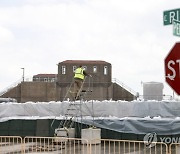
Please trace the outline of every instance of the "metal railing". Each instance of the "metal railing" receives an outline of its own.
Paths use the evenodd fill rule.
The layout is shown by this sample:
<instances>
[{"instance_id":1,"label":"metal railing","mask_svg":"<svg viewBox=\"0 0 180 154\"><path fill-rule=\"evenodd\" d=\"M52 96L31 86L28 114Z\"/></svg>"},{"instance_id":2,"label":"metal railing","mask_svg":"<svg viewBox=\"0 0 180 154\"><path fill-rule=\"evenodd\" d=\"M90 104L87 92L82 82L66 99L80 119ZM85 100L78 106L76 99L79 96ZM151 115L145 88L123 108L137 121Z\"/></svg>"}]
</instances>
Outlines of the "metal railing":
<instances>
[{"instance_id":1,"label":"metal railing","mask_svg":"<svg viewBox=\"0 0 180 154\"><path fill-rule=\"evenodd\" d=\"M14 154L15 152L18 153L23 153L23 141L21 137L17 136L0 136L0 154L9 154L13 153Z\"/></svg>"},{"instance_id":2,"label":"metal railing","mask_svg":"<svg viewBox=\"0 0 180 154\"><path fill-rule=\"evenodd\" d=\"M15 87L22 82L22 79L20 79L18 80L11 85L7 87L3 90L0 92L0 96L1 96L7 92Z\"/></svg>"},{"instance_id":3,"label":"metal railing","mask_svg":"<svg viewBox=\"0 0 180 154\"><path fill-rule=\"evenodd\" d=\"M105 139L101 139L100 142L102 144L90 144L90 150L91 154L168 154L168 148L166 144L165 143L157 142L155 143L151 142L151 145L147 144L143 141L124 140L119 140ZM100 141L96 140L97 143Z\"/></svg>"},{"instance_id":4,"label":"metal railing","mask_svg":"<svg viewBox=\"0 0 180 154\"><path fill-rule=\"evenodd\" d=\"M89 154L89 145L87 144L83 144L81 143L85 142L87 143L88 141L76 138L55 137L25 137L24 140L24 153L51 153L51 152L59 154Z\"/></svg>"},{"instance_id":5,"label":"metal railing","mask_svg":"<svg viewBox=\"0 0 180 154\"><path fill-rule=\"evenodd\" d=\"M112 82L115 83L116 83L129 92L135 96L139 95L138 94L138 93L126 85L122 82L115 78L112 78Z\"/></svg>"},{"instance_id":6,"label":"metal railing","mask_svg":"<svg viewBox=\"0 0 180 154\"><path fill-rule=\"evenodd\" d=\"M173 100L174 100L172 96L170 95L138 95L140 96L136 99L138 100L145 101L152 100L163 101L161 100L165 101L168 100L166 101Z\"/></svg>"},{"instance_id":7,"label":"metal railing","mask_svg":"<svg viewBox=\"0 0 180 154\"><path fill-rule=\"evenodd\" d=\"M168 149L168 145L164 143L158 142L157 142L153 144L151 142L151 146L147 144L143 141L123 140L104 139L94 140L88 140L75 138L53 137L25 137L23 140L21 137L17 136L0 136L0 153L5 154L14 154L21 153L19 154L34 153L43 153L72 154L179 154L180 152L180 144L171 144L169 147L169 152Z\"/></svg>"},{"instance_id":8,"label":"metal railing","mask_svg":"<svg viewBox=\"0 0 180 154\"><path fill-rule=\"evenodd\" d=\"M32 77L28 76L26 78L25 76L24 80L23 79L23 78L21 78L9 86L4 89L0 92L0 96L1 96L10 90L17 86L23 81L27 81L32 81Z\"/></svg>"},{"instance_id":9,"label":"metal railing","mask_svg":"<svg viewBox=\"0 0 180 154\"><path fill-rule=\"evenodd\" d=\"M180 143L171 143L169 147L169 154L180 154ZM179 140L178 139L178 141L179 141Z\"/></svg>"}]
</instances>

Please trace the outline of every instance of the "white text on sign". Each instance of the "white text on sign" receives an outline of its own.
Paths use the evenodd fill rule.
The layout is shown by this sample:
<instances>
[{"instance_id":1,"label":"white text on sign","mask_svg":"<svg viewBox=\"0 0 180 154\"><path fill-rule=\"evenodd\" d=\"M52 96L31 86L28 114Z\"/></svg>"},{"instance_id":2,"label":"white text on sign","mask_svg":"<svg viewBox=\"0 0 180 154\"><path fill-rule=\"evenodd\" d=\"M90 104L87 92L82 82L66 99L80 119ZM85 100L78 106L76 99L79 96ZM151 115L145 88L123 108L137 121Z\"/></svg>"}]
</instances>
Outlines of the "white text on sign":
<instances>
[{"instance_id":1,"label":"white text on sign","mask_svg":"<svg viewBox=\"0 0 180 154\"><path fill-rule=\"evenodd\" d=\"M177 74L175 68L173 67L177 64L178 64L179 76L180 78L180 59L175 60L177 61L171 60L169 61L167 65L168 69L173 73L169 74L168 72L167 76L170 80L174 80L174 77L175 79Z\"/></svg>"}]
</instances>

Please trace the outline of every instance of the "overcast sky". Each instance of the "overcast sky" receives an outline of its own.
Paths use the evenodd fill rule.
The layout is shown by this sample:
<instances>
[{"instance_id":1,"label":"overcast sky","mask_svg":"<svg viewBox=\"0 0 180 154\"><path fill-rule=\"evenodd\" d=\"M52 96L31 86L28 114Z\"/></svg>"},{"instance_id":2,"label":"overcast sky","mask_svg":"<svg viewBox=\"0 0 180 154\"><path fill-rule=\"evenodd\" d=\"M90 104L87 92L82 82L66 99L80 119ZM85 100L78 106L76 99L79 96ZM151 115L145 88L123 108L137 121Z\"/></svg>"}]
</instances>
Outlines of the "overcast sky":
<instances>
[{"instance_id":1,"label":"overcast sky","mask_svg":"<svg viewBox=\"0 0 180 154\"><path fill-rule=\"evenodd\" d=\"M0 91L22 78L22 68L25 68L25 76L30 77L36 74L43 73L57 73L57 64L62 61L67 60L104 60L111 63L113 72L112 77L116 78L134 90L141 93L142 89L141 82L148 82L152 81L164 83L164 93L168 95L172 95L172 91L165 81L164 72L164 59L173 46L180 38L173 36L172 29L172 25L167 26L163 26L163 11L179 8L180 0L0 0L0 51L1 55L0 66Z\"/></svg>"}]
</instances>

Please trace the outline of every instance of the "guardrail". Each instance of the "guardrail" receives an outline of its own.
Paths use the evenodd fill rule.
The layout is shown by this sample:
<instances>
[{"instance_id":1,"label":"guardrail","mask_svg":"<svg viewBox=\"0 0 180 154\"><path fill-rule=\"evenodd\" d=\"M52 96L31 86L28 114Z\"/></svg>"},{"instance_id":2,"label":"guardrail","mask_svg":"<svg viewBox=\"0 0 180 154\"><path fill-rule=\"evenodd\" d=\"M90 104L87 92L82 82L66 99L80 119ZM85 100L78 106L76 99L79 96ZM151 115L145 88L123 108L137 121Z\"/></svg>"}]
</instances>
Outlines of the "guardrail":
<instances>
[{"instance_id":1,"label":"guardrail","mask_svg":"<svg viewBox=\"0 0 180 154\"><path fill-rule=\"evenodd\" d=\"M48 153L55 152L53 153L64 154L89 154L89 145L87 144L82 144L82 142L86 142L87 143L88 141L76 138L72 138L56 137L25 137L24 140L24 153L44 153L44 152Z\"/></svg>"},{"instance_id":2,"label":"guardrail","mask_svg":"<svg viewBox=\"0 0 180 154\"><path fill-rule=\"evenodd\" d=\"M53 137L25 137L23 140L21 137L17 136L0 136L0 153L5 154L11 154L9 153L15 154L20 153L24 154L29 153L37 153L35 154L41 153L45 153L72 154L179 154L180 148L180 144L171 144L169 148L169 153L168 152L168 148L167 144L158 142L154 143L151 143L151 146L142 141L124 140L101 139L99 140L88 140L76 138Z\"/></svg>"},{"instance_id":3,"label":"guardrail","mask_svg":"<svg viewBox=\"0 0 180 154\"><path fill-rule=\"evenodd\" d=\"M115 78L112 78L112 82L115 83L116 83L129 92L135 96L139 96L137 95L139 94L132 89L126 85L122 82Z\"/></svg>"},{"instance_id":4,"label":"guardrail","mask_svg":"<svg viewBox=\"0 0 180 154\"><path fill-rule=\"evenodd\" d=\"M169 150L169 154L180 154L180 143L172 143L171 145L170 143Z\"/></svg>"},{"instance_id":5,"label":"guardrail","mask_svg":"<svg viewBox=\"0 0 180 154\"><path fill-rule=\"evenodd\" d=\"M101 144L90 144L90 150L91 154L168 154L168 147L165 143L157 142L155 143L151 142L151 144L147 144L143 141L124 140L119 140L105 139L98 140L96 140L97 143L100 142Z\"/></svg>"},{"instance_id":6,"label":"guardrail","mask_svg":"<svg viewBox=\"0 0 180 154\"><path fill-rule=\"evenodd\" d=\"M23 153L24 149L23 151L23 141L21 137L17 136L0 136L0 153L3 154L9 154L13 153L14 154L14 152L19 153Z\"/></svg>"},{"instance_id":7,"label":"guardrail","mask_svg":"<svg viewBox=\"0 0 180 154\"><path fill-rule=\"evenodd\" d=\"M8 91L12 89L22 82L22 79L20 79L18 80L11 85L7 87L3 90L0 92L0 96L1 96L7 92Z\"/></svg>"},{"instance_id":8,"label":"guardrail","mask_svg":"<svg viewBox=\"0 0 180 154\"><path fill-rule=\"evenodd\" d=\"M0 93L0 97L1 96L7 92L15 87L23 81L23 78L21 78L15 82L1 91ZM27 77L24 78L24 81L32 81L32 77L27 76Z\"/></svg>"}]
</instances>

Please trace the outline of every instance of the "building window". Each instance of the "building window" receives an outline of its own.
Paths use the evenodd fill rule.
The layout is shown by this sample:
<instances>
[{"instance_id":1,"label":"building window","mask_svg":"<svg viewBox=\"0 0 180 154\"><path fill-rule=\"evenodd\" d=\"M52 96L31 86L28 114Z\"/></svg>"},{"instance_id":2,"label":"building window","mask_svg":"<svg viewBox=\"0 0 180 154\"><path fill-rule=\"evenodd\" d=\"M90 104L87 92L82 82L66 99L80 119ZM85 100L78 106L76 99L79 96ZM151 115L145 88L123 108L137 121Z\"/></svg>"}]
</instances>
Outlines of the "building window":
<instances>
[{"instance_id":1,"label":"building window","mask_svg":"<svg viewBox=\"0 0 180 154\"><path fill-rule=\"evenodd\" d=\"M55 78L53 78L52 77L51 82L55 82Z\"/></svg>"},{"instance_id":2,"label":"building window","mask_svg":"<svg viewBox=\"0 0 180 154\"><path fill-rule=\"evenodd\" d=\"M39 78L35 78L35 81L40 81L40 79Z\"/></svg>"},{"instance_id":3,"label":"building window","mask_svg":"<svg viewBox=\"0 0 180 154\"><path fill-rule=\"evenodd\" d=\"M75 66L73 66L73 71L74 73L77 67Z\"/></svg>"},{"instance_id":4,"label":"building window","mask_svg":"<svg viewBox=\"0 0 180 154\"><path fill-rule=\"evenodd\" d=\"M48 81L47 78L44 78L44 82L47 82Z\"/></svg>"},{"instance_id":5,"label":"building window","mask_svg":"<svg viewBox=\"0 0 180 154\"><path fill-rule=\"evenodd\" d=\"M108 73L108 67L106 66L104 66L104 75L107 75Z\"/></svg>"},{"instance_id":6,"label":"building window","mask_svg":"<svg viewBox=\"0 0 180 154\"><path fill-rule=\"evenodd\" d=\"M64 66L62 66L62 74L66 74L66 67Z\"/></svg>"},{"instance_id":7,"label":"building window","mask_svg":"<svg viewBox=\"0 0 180 154\"><path fill-rule=\"evenodd\" d=\"M93 73L97 73L97 66L93 66Z\"/></svg>"},{"instance_id":8,"label":"building window","mask_svg":"<svg viewBox=\"0 0 180 154\"><path fill-rule=\"evenodd\" d=\"M87 71L85 70L87 70L87 66L83 66L83 70Z\"/></svg>"}]
</instances>

